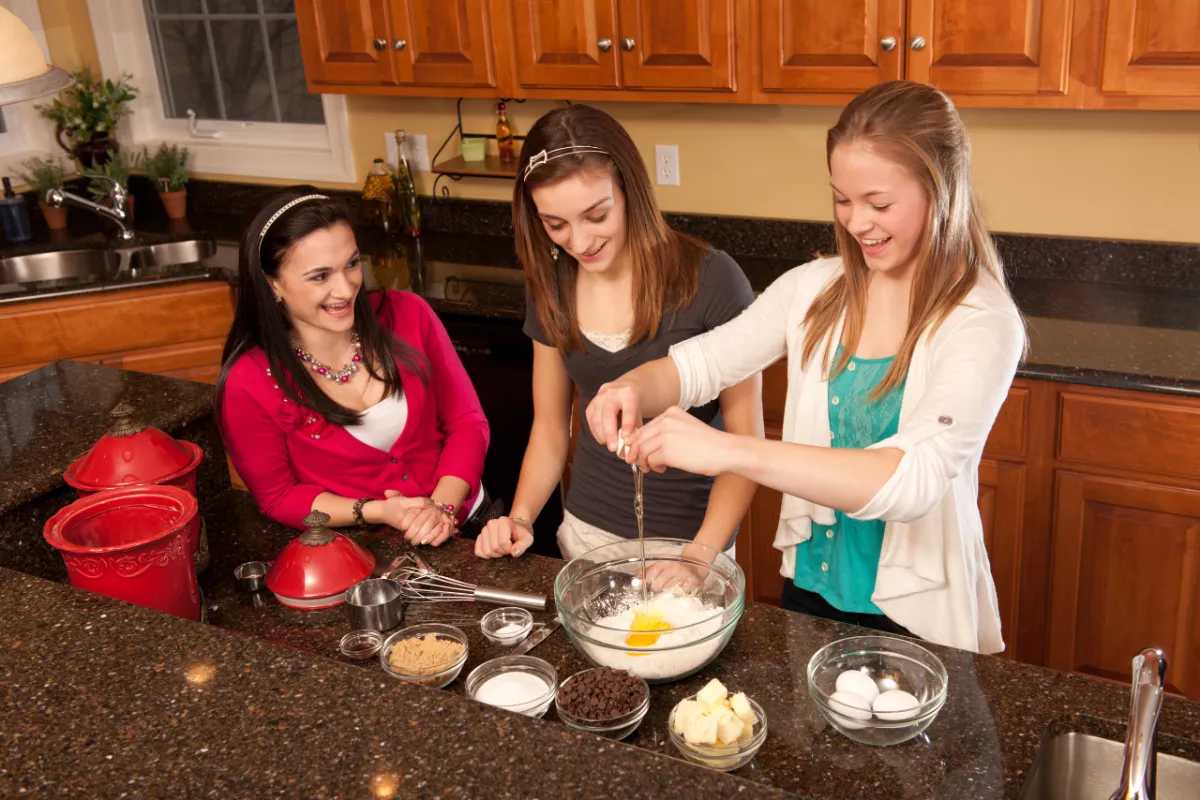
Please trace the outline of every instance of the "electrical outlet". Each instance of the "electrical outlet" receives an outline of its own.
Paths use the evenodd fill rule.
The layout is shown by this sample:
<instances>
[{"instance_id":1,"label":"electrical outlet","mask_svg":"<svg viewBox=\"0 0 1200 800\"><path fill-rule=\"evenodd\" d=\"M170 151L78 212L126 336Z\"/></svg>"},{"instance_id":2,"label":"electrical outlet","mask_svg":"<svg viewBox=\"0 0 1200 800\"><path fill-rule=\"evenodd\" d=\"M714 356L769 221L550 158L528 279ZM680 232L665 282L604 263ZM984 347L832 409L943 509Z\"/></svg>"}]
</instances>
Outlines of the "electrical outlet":
<instances>
[{"instance_id":1,"label":"electrical outlet","mask_svg":"<svg viewBox=\"0 0 1200 800\"><path fill-rule=\"evenodd\" d=\"M415 171L429 172L431 168L427 144L427 138L425 134L419 134L407 133L405 140L405 156L411 168ZM385 142L385 159L389 168L395 172L399 162L394 131L384 132Z\"/></svg>"},{"instance_id":2,"label":"electrical outlet","mask_svg":"<svg viewBox=\"0 0 1200 800\"><path fill-rule=\"evenodd\" d=\"M678 145L656 145L655 161L656 159L657 185L680 186L679 160Z\"/></svg>"}]
</instances>

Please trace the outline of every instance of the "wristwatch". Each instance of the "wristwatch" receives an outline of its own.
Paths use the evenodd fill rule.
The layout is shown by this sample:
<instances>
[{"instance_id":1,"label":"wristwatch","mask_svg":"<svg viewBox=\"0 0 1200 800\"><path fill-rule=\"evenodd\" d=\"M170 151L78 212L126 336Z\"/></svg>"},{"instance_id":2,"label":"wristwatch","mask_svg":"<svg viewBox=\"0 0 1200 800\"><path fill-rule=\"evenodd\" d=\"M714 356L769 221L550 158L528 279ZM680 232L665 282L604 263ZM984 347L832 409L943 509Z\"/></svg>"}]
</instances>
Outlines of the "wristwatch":
<instances>
[{"instance_id":1,"label":"wristwatch","mask_svg":"<svg viewBox=\"0 0 1200 800\"><path fill-rule=\"evenodd\" d=\"M370 502L375 498L362 498L355 501L353 505L352 512L353 518L356 525L362 528L368 527L368 523L363 516L362 511L363 504Z\"/></svg>"}]
</instances>

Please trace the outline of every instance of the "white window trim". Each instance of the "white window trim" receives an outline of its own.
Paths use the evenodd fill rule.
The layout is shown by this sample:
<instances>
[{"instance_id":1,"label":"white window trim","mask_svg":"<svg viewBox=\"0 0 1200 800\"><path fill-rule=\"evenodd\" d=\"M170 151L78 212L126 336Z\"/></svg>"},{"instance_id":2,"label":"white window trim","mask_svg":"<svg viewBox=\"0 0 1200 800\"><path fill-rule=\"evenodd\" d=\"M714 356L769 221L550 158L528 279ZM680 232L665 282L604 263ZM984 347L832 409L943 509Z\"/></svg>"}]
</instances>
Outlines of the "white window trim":
<instances>
[{"instance_id":1,"label":"white window trim","mask_svg":"<svg viewBox=\"0 0 1200 800\"><path fill-rule=\"evenodd\" d=\"M0 134L0 174L10 174L28 159L40 156L58 156L68 168L66 155L55 142L53 123L41 116L34 106L38 104L48 102L51 98L42 98L34 100L2 106L7 131ZM36 0L0 0L0 4L11 11L28 26L45 54L49 52L44 32L44 26Z\"/></svg>"},{"instance_id":2,"label":"white window trim","mask_svg":"<svg viewBox=\"0 0 1200 800\"><path fill-rule=\"evenodd\" d=\"M326 125L227 122L205 120L198 123L200 131L222 133L222 139L197 137L189 132L188 121L164 118L161 91L142 0L87 0L102 72L110 78L129 72L139 93L131 105L132 113L119 123L118 140L137 148L165 141L186 145L192 153L191 172L243 177L303 180L339 183L358 183L350 141L345 96L321 94Z\"/></svg>"}]
</instances>

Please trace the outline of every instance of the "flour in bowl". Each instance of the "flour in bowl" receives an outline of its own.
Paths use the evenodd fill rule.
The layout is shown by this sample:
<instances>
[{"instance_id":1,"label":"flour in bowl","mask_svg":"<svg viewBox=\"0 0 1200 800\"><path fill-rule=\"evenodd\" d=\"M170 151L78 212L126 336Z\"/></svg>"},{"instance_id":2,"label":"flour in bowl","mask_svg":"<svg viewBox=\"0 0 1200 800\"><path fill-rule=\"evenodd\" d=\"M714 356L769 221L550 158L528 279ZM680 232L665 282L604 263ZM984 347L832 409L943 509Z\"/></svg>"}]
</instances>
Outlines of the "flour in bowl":
<instances>
[{"instance_id":1,"label":"flour in bowl","mask_svg":"<svg viewBox=\"0 0 1200 800\"><path fill-rule=\"evenodd\" d=\"M719 636L713 636L722 626L724 620L720 609L705 606L698 598L688 595L661 594L653 597L644 608L636 596L631 596L628 605L620 612L595 621L597 627L590 627L584 631L588 637L605 645L582 641L577 643L593 661L600 665L626 670L647 680L673 679L695 671L714 658L728 640L731 630ZM628 642L638 611L651 614L664 620L671 627L660 634L657 630L651 635L656 639L649 649L630 649ZM698 641L711 636L706 642Z\"/></svg>"}]
</instances>

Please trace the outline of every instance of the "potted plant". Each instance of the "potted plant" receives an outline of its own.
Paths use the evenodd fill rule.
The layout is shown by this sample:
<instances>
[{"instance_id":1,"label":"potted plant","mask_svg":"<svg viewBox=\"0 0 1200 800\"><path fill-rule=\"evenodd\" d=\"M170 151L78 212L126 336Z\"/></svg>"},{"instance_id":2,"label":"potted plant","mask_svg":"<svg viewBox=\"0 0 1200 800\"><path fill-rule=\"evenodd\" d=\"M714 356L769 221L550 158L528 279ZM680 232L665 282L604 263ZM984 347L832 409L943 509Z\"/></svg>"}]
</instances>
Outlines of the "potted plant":
<instances>
[{"instance_id":1,"label":"potted plant","mask_svg":"<svg viewBox=\"0 0 1200 800\"><path fill-rule=\"evenodd\" d=\"M44 201L47 190L63 186L66 176L66 171L60 161L53 157L37 157L25 161L15 173L18 179L36 192L39 206L50 230L60 230L65 228L67 223L67 208L54 208Z\"/></svg>"},{"instance_id":2,"label":"potted plant","mask_svg":"<svg viewBox=\"0 0 1200 800\"><path fill-rule=\"evenodd\" d=\"M98 168L83 175L89 178L88 191L95 202L109 205L111 185L108 181L96 180L96 176L102 176L116 182L128 193L130 173L140 165L140 158L138 154L130 155L126 153L111 150L106 153L105 158ZM131 224L134 217L134 198L132 194L127 194L126 208Z\"/></svg>"},{"instance_id":3,"label":"potted plant","mask_svg":"<svg viewBox=\"0 0 1200 800\"><path fill-rule=\"evenodd\" d=\"M143 150L142 160L147 176L159 191L161 199L170 219L180 219L186 217L186 207L188 174L187 165L190 155L187 147L163 142L152 154L147 148Z\"/></svg>"},{"instance_id":4,"label":"potted plant","mask_svg":"<svg viewBox=\"0 0 1200 800\"><path fill-rule=\"evenodd\" d=\"M48 105L36 106L41 114L56 124L56 136L61 147L79 161L85 169L91 169L102 164L106 154L119 149L114 137L117 122L129 112L128 103L136 97L137 90L130 85L131 76L125 73L117 82L94 79L87 68L75 72L76 82ZM61 136L65 133L71 141L71 147L66 144Z\"/></svg>"}]
</instances>

